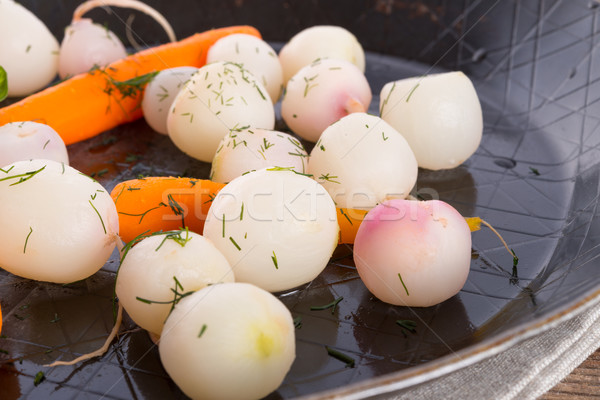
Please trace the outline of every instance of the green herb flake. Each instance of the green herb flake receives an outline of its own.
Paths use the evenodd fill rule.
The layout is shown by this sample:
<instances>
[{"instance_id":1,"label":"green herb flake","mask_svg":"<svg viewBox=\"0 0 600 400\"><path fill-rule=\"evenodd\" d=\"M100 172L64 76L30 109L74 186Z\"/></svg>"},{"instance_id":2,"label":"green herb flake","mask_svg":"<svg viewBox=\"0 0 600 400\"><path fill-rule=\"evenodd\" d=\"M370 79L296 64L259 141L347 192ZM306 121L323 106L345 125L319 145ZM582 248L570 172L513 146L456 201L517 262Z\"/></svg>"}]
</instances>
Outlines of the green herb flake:
<instances>
[{"instance_id":1,"label":"green herb flake","mask_svg":"<svg viewBox=\"0 0 600 400\"><path fill-rule=\"evenodd\" d=\"M50 323L56 323L60 321L60 318L56 312L54 315L54 319L50 320Z\"/></svg>"},{"instance_id":2,"label":"green herb flake","mask_svg":"<svg viewBox=\"0 0 600 400\"><path fill-rule=\"evenodd\" d=\"M45 380L45 375L43 371L40 371L36 373L33 383L34 383L34 386L38 386L41 382Z\"/></svg>"},{"instance_id":3,"label":"green herb flake","mask_svg":"<svg viewBox=\"0 0 600 400\"><path fill-rule=\"evenodd\" d=\"M310 310L316 311L325 310L331 308L331 314L334 314L335 310L337 306L343 299L341 296L326 305L318 306L312 306L311 305Z\"/></svg>"},{"instance_id":4,"label":"green herb flake","mask_svg":"<svg viewBox=\"0 0 600 400\"><path fill-rule=\"evenodd\" d=\"M240 221L244 220L243 219L244 213L244 204L242 201L241 208L240 217Z\"/></svg>"},{"instance_id":5,"label":"green herb flake","mask_svg":"<svg viewBox=\"0 0 600 400\"><path fill-rule=\"evenodd\" d=\"M396 320L396 324L403 328L402 332L406 338L406 335L405 331L407 331L411 333L416 333L416 327L417 325L415 321L409 320Z\"/></svg>"},{"instance_id":6,"label":"green herb flake","mask_svg":"<svg viewBox=\"0 0 600 400\"><path fill-rule=\"evenodd\" d=\"M230 236L229 239L232 243L238 250L239 251L241 251L241 248L234 239Z\"/></svg>"},{"instance_id":7,"label":"green herb flake","mask_svg":"<svg viewBox=\"0 0 600 400\"><path fill-rule=\"evenodd\" d=\"M43 147L43 150L45 150L47 146L50 142L50 139L48 139L45 143Z\"/></svg>"},{"instance_id":8,"label":"green herb flake","mask_svg":"<svg viewBox=\"0 0 600 400\"><path fill-rule=\"evenodd\" d=\"M89 203L92 207L98 216L100 220L105 234L107 233L107 231L103 220L101 215L97 209L93 204L91 200L89 200Z\"/></svg>"},{"instance_id":9,"label":"green herb flake","mask_svg":"<svg viewBox=\"0 0 600 400\"><path fill-rule=\"evenodd\" d=\"M530 172L537 176L541 175L540 174L539 170L533 167L529 167Z\"/></svg>"},{"instance_id":10,"label":"green herb flake","mask_svg":"<svg viewBox=\"0 0 600 400\"><path fill-rule=\"evenodd\" d=\"M278 269L278 264L277 257L274 251L273 250L271 258L276 269Z\"/></svg>"},{"instance_id":11,"label":"green herb flake","mask_svg":"<svg viewBox=\"0 0 600 400\"><path fill-rule=\"evenodd\" d=\"M30 237L33 232L32 226L31 228L30 226L30 230L26 238L23 251L24 255L26 252L26 250L28 243Z\"/></svg>"},{"instance_id":12,"label":"green herb flake","mask_svg":"<svg viewBox=\"0 0 600 400\"><path fill-rule=\"evenodd\" d=\"M302 326L302 317L300 316L293 318L293 321L295 329L300 329Z\"/></svg>"},{"instance_id":13,"label":"green herb flake","mask_svg":"<svg viewBox=\"0 0 600 400\"><path fill-rule=\"evenodd\" d=\"M205 332L207 328L207 325L205 324L203 324L198 335L198 338L201 338Z\"/></svg>"},{"instance_id":14,"label":"green herb flake","mask_svg":"<svg viewBox=\"0 0 600 400\"><path fill-rule=\"evenodd\" d=\"M406 99L407 104L408 103L411 97L417 88L419 87L420 83L417 83L411 90L408 95Z\"/></svg>"},{"instance_id":15,"label":"green herb flake","mask_svg":"<svg viewBox=\"0 0 600 400\"><path fill-rule=\"evenodd\" d=\"M345 363L346 367L353 368L355 367L355 360L351 357L334 349L329 347L330 346L325 346L326 349L328 353L328 355L336 359Z\"/></svg>"},{"instance_id":16,"label":"green herb flake","mask_svg":"<svg viewBox=\"0 0 600 400\"><path fill-rule=\"evenodd\" d=\"M5 70L1 65L0 67L0 101L3 101L8 95L8 83L7 74Z\"/></svg>"},{"instance_id":17,"label":"green herb flake","mask_svg":"<svg viewBox=\"0 0 600 400\"><path fill-rule=\"evenodd\" d=\"M403 286L405 291L406 291L407 296L409 296L409 292L402 278L400 273L398 273L398 276L402 285Z\"/></svg>"}]
</instances>

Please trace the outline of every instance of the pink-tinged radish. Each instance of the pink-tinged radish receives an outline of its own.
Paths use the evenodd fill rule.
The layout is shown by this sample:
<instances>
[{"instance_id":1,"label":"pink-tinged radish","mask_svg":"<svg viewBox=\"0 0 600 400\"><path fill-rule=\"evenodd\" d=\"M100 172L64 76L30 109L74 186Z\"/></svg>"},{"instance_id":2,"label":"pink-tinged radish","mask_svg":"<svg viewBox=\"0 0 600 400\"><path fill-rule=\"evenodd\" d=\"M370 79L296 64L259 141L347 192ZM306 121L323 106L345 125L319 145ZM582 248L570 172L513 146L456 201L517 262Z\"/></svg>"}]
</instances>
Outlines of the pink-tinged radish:
<instances>
[{"instance_id":1,"label":"pink-tinged radish","mask_svg":"<svg viewBox=\"0 0 600 400\"><path fill-rule=\"evenodd\" d=\"M53 128L47 125L30 121L8 123L0 127L0 166L4 166L18 161L36 159L44 159L53 160L68 165L69 161L67 150L65 145L62 139Z\"/></svg>"},{"instance_id":2,"label":"pink-tinged radish","mask_svg":"<svg viewBox=\"0 0 600 400\"><path fill-rule=\"evenodd\" d=\"M125 47L118 37L106 27L96 24L90 19L81 17L87 12L98 7L108 7L112 6L129 8L138 10L148 15L157 21L165 31L172 42L176 40L173 30L164 17L155 10L141 1L133 0L89 0L80 4L74 11L72 22L65 30L65 35L60 47L59 62L59 74L62 79L85 72L95 67L103 68L112 62L127 57L127 52Z\"/></svg>"},{"instance_id":3,"label":"pink-tinged radish","mask_svg":"<svg viewBox=\"0 0 600 400\"><path fill-rule=\"evenodd\" d=\"M167 134L167 122L168 112L175 98L179 92L188 81L194 73L199 69L195 67L177 67L163 70L159 72L146 86L142 102L142 108L145 120L152 129L161 134Z\"/></svg>"},{"instance_id":4,"label":"pink-tinged radish","mask_svg":"<svg viewBox=\"0 0 600 400\"><path fill-rule=\"evenodd\" d=\"M459 292L466 281L470 267L471 253L471 232L465 219L450 205L441 201L389 200L370 210L358 230L354 247L354 259L359 275L371 293L384 302L396 305L420 307L432 306L446 300Z\"/></svg>"},{"instance_id":5,"label":"pink-tinged radish","mask_svg":"<svg viewBox=\"0 0 600 400\"><path fill-rule=\"evenodd\" d=\"M160 358L166 371L184 393L194 399L229 399L250 400L262 398L277 389L290 369L295 356L295 329L291 314L283 303L267 291L246 283L223 283L204 288L181 300L167 319L159 345Z\"/></svg>"},{"instance_id":6,"label":"pink-tinged radish","mask_svg":"<svg viewBox=\"0 0 600 400\"><path fill-rule=\"evenodd\" d=\"M326 128L310 155L308 172L313 175L314 179L323 185L339 208L369 209L386 200L394 198L407 198L416 181L418 168L415 157L407 142L394 128L378 117L362 113L352 113Z\"/></svg>"},{"instance_id":7,"label":"pink-tinged radish","mask_svg":"<svg viewBox=\"0 0 600 400\"><path fill-rule=\"evenodd\" d=\"M248 128L231 132L222 140L213 160L210 179L215 182L228 183L237 177L249 172L269 167L284 167L300 173L306 173L308 154L300 142L291 135L281 132L269 130Z\"/></svg>"},{"instance_id":8,"label":"pink-tinged radish","mask_svg":"<svg viewBox=\"0 0 600 400\"><path fill-rule=\"evenodd\" d=\"M454 168L462 163L474 153L478 147L482 137L483 123L481 106L476 92L470 79L463 72L450 72L422 77L410 78L388 83L383 87L380 97L380 109L381 117L405 137L415 154L419 167L434 170Z\"/></svg>"},{"instance_id":9,"label":"pink-tinged radish","mask_svg":"<svg viewBox=\"0 0 600 400\"><path fill-rule=\"evenodd\" d=\"M344 28L337 26L323 25L321 26L314 26L303 30L296 34L281 50L279 56L280 61L283 68L284 78L284 84L302 68L318 59L327 58L345 60L355 65L363 74L365 70L365 56L362 47L354 35Z\"/></svg>"},{"instance_id":10,"label":"pink-tinged radish","mask_svg":"<svg viewBox=\"0 0 600 400\"><path fill-rule=\"evenodd\" d=\"M251 35L243 34L234 34L223 38L217 41L209 50L207 56L207 63L219 61L227 61L236 63L241 65L251 73L264 85L268 93L274 103L278 101L283 87L283 77L282 68L276 53L270 45L261 39Z\"/></svg>"},{"instance_id":11,"label":"pink-tinged radish","mask_svg":"<svg viewBox=\"0 0 600 400\"><path fill-rule=\"evenodd\" d=\"M323 59L314 62L304 67L289 80L282 102L282 117L292 131L308 141L316 142L325 128L341 118L353 112L366 112L372 99L371 89L363 73L354 65L347 61L332 59Z\"/></svg>"}]
</instances>

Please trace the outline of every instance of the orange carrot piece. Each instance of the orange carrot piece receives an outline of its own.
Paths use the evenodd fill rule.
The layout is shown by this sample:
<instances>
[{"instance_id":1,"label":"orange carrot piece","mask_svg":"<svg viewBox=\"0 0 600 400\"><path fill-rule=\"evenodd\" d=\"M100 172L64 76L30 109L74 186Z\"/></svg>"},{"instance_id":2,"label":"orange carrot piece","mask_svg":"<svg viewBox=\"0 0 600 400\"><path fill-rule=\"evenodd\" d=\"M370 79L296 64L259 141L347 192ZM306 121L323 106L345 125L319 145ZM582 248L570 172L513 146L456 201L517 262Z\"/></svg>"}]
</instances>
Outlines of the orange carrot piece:
<instances>
[{"instance_id":1,"label":"orange carrot piece","mask_svg":"<svg viewBox=\"0 0 600 400\"><path fill-rule=\"evenodd\" d=\"M182 66L193 66L200 67L205 65L208 48L222 37L236 33L245 33L260 37L259 31L249 26L235 26L211 30L191 36L183 40L148 49L114 62L105 68L77 75L54 86L49 87L18 102L0 109L0 126L10 122L34 120L45 123L54 128L67 144L84 140L124 123L132 121L142 116L140 105L142 97L140 90L124 96L113 82L121 82L164 69Z\"/></svg>"},{"instance_id":2,"label":"orange carrot piece","mask_svg":"<svg viewBox=\"0 0 600 400\"><path fill-rule=\"evenodd\" d=\"M185 226L194 232L202 234L205 220L212 201L224 184L199 179L166 177L150 177L131 180L120 183L112 190L111 195L116 205L119 217L119 233L123 241L128 242L141 234L180 229Z\"/></svg>"}]
</instances>

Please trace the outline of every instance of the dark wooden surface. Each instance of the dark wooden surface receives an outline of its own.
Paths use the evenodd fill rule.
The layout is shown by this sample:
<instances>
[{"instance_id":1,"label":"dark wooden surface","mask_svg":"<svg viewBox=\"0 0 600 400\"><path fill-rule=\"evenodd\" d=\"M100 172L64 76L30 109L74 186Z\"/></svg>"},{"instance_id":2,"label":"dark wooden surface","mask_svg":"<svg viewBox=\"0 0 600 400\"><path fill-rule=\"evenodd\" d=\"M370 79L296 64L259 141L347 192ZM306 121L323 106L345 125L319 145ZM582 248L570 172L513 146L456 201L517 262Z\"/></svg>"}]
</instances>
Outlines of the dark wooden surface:
<instances>
[{"instance_id":1,"label":"dark wooden surface","mask_svg":"<svg viewBox=\"0 0 600 400\"><path fill-rule=\"evenodd\" d=\"M540 397L541 400L555 400L578 399L600 398L600 348L589 357L577 368L547 393Z\"/></svg>"}]
</instances>

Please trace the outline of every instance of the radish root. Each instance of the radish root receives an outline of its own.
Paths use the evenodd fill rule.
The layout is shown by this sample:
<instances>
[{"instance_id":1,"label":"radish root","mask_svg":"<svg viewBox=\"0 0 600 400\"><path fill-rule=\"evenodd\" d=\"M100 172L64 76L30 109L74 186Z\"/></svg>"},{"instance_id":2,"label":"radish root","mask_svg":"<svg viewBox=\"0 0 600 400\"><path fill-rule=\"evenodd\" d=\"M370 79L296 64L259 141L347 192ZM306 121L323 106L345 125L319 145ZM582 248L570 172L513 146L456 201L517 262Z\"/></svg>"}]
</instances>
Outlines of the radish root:
<instances>
[{"instance_id":1,"label":"radish root","mask_svg":"<svg viewBox=\"0 0 600 400\"><path fill-rule=\"evenodd\" d=\"M140 1L136 0L88 0L79 5L75 10L73 16L73 22L80 20L84 14L93 9L99 7L107 7L111 6L123 8L129 8L137 10L146 14L153 18L165 31L170 41L172 42L177 41L173 30L171 26L164 16L151 7ZM133 46L138 43L132 43Z\"/></svg>"},{"instance_id":2,"label":"radish root","mask_svg":"<svg viewBox=\"0 0 600 400\"><path fill-rule=\"evenodd\" d=\"M106 353L110 345L110 344L117 334L120 328L122 321L123 306L119 303L119 307L115 324L112 330L101 348L93 352L85 354L73 360L69 361L56 361L50 364L44 365L46 367L53 367L58 366L73 365L86 360L90 359L94 357L101 356Z\"/></svg>"}]
</instances>

